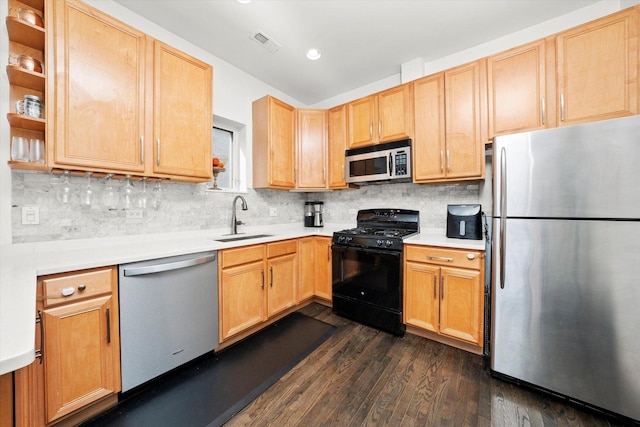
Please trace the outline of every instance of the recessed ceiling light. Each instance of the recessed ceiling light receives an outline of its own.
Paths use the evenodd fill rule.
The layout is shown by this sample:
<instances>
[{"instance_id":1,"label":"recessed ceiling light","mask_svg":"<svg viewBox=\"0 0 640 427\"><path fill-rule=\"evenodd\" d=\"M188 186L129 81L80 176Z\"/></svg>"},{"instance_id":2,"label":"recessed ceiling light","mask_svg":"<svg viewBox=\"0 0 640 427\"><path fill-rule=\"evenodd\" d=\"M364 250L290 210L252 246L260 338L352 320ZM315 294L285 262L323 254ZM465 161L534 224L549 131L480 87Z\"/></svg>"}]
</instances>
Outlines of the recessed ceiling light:
<instances>
[{"instance_id":1,"label":"recessed ceiling light","mask_svg":"<svg viewBox=\"0 0 640 427\"><path fill-rule=\"evenodd\" d=\"M320 50L313 48L311 49L309 49L306 54L306 57L311 60L317 60L321 57L321 53Z\"/></svg>"}]
</instances>

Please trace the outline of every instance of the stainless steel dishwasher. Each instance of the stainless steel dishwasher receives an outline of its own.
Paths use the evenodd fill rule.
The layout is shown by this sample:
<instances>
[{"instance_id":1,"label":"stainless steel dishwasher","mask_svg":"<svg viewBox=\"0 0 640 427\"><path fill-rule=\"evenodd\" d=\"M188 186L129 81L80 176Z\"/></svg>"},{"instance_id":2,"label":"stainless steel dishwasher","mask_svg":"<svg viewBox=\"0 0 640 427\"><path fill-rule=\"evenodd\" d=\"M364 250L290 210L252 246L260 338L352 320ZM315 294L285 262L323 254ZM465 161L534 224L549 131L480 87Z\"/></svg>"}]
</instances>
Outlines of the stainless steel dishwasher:
<instances>
[{"instance_id":1,"label":"stainless steel dishwasher","mask_svg":"<svg viewBox=\"0 0 640 427\"><path fill-rule=\"evenodd\" d=\"M218 328L218 306L217 255L216 251L193 254L119 265L119 288L121 347L122 391L125 392L214 349L219 345Z\"/></svg>"}]
</instances>

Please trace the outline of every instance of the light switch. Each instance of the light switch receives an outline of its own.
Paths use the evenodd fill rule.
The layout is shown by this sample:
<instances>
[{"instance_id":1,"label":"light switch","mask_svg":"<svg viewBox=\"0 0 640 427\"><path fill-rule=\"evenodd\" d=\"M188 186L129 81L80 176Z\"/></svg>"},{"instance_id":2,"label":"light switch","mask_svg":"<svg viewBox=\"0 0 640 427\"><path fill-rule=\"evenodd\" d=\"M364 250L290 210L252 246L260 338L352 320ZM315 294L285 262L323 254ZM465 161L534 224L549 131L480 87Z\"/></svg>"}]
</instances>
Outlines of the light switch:
<instances>
[{"instance_id":1,"label":"light switch","mask_svg":"<svg viewBox=\"0 0 640 427\"><path fill-rule=\"evenodd\" d=\"M35 206L30 207L22 207L22 225L35 225L39 224L39 207Z\"/></svg>"}]
</instances>

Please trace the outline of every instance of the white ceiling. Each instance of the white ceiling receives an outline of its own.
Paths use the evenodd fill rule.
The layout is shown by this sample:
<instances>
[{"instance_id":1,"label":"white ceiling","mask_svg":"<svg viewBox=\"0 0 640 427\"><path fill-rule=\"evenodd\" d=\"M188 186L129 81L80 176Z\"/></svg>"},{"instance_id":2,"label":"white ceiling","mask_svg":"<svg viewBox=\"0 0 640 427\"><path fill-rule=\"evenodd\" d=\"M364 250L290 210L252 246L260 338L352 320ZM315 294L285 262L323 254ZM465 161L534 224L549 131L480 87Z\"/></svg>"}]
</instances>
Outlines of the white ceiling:
<instances>
[{"instance_id":1,"label":"white ceiling","mask_svg":"<svg viewBox=\"0 0 640 427\"><path fill-rule=\"evenodd\" d=\"M233 0L114 0L118 3L307 105L311 105L340 94L398 74L403 63L419 58L427 62L458 52L593 4L599 0L257 0L245 5ZM259 30L283 46L272 54L249 36ZM323 57L316 61L306 60L305 53L311 47L320 49Z\"/></svg>"}]
</instances>

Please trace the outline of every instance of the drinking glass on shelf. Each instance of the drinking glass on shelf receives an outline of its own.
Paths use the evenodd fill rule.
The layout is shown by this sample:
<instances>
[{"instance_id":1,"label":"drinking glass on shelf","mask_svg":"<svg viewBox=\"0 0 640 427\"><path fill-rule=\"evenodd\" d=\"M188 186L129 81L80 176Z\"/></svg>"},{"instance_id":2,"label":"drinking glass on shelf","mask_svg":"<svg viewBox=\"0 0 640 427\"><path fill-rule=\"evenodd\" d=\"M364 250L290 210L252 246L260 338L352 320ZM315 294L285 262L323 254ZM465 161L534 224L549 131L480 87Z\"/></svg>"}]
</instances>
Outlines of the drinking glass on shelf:
<instances>
[{"instance_id":1,"label":"drinking glass on shelf","mask_svg":"<svg viewBox=\"0 0 640 427\"><path fill-rule=\"evenodd\" d=\"M37 163L45 163L44 141L39 139L30 139L29 148L29 161Z\"/></svg>"},{"instance_id":2,"label":"drinking glass on shelf","mask_svg":"<svg viewBox=\"0 0 640 427\"><path fill-rule=\"evenodd\" d=\"M118 192L113 189L112 184L112 174L105 175L105 188L101 195L101 200L103 205L109 209L117 209L119 198Z\"/></svg>"},{"instance_id":3,"label":"drinking glass on shelf","mask_svg":"<svg viewBox=\"0 0 640 427\"><path fill-rule=\"evenodd\" d=\"M71 202L73 190L73 187L69 180L70 175L70 171L66 170L63 173L62 182L57 185L56 192L56 198L59 203L67 204Z\"/></svg>"},{"instance_id":4,"label":"drinking glass on shelf","mask_svg":"<svg viewBox=\"0 0 640 427\"><path fill-rule=\"evenodd\" d=\"M80 201L82 206L86 207L90 207L92 203L94 196L95 192L91 186L91 180L92 172L86 172L87 181L87 185L80 192Z\"/></svg>"},{"instance_id":5,"label":"drinking glass on shelf","mask_svg":"<svg viewBox=\"0 0 640 427\"><path fill-rule=\"evenodd\" d=\"M130 209L135 207L135 202L137 193L137 189L133 185L131 181L131 175L126 175L124 184L120 191L121 196L123 203L125 209Z\"/></svg>"},{"instance_id":6,"label":"drinking glass on shelf","mask_svg":"<svg viewBox=\"0 0 640 427\"><path fill-rule=\"evenodd\" d=\"M17 136L13 136L11 143L11 160L19 162L29 162L29 140L26 138Z\"/></svg>"},{"instance_id":7,"label":"drinking glass on shelf","mask_svg":"<svg viewBox=\"0 0 640 427\"><path fill-rule=\"evenodd\" d=\"M152 192L147 190L147 177L142 177L142 190L138 194L136 202L137 207L143 209L151 208L153 196Z\"/></svg>"}]
</instances>

